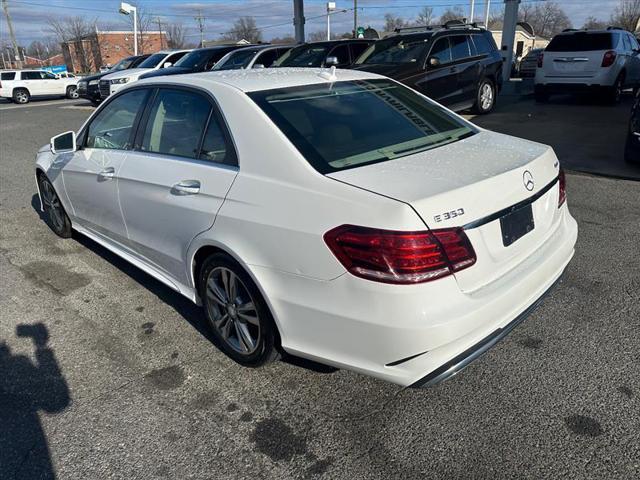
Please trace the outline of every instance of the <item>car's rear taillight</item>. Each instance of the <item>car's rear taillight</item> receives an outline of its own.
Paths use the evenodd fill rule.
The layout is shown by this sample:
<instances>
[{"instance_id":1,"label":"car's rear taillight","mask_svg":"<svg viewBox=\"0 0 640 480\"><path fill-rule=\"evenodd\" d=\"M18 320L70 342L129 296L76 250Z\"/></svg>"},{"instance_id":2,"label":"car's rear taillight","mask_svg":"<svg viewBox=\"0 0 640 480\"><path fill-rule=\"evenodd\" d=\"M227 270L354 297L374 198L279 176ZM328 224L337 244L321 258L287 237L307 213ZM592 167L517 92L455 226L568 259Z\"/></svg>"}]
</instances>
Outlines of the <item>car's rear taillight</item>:
<instances>
[{"instance_id":1,"label":"car's rear taillight","mask_svg":"<svg viewBox=\"0 0 640 480\"><path fill-rule=\"evenodd\" d=\"M566 182L564 169L560 168L559 173L558 179L559 189L558 208L559 208L565 203L566 199Z\"/></svg>"},{"instance_id":2,"label":"car's rear taillight","mask_svg":"<svg viewBox=\"0 0 640 480\"><path fill-rule=\"evenodd\" d=\"M325 241L333 253L349 272L359 277L380 282L399 284L412 284L424 282L443 277L473 265L476 260L475 252L462 228L456 228L427 231L406 232L383 230L350 225L344 225L331 230L324 235Z\"/></svg>"},{"instance_id":3,"label":"car's rear taillight","mask_svg":"<svg viewBox=\"0 0 640 480\"><path fill-rule=\"evenodd\" d=\"M537 68L542 68L543 66L544 55L542 52L538 55L537 60Z\"/></svg>"},{"instance_id":4,"label":"car's rear taillight","mask_svg":"<svg viewBox=\"0 0 640 480\"><path fill-rule=\"evenodd\" d=\"M612 50L610 50L606 52L605 53L602 60L601 67L609 67L614 64L614 63L616 59L616 51Z\"/></svg>"}]
</instances>

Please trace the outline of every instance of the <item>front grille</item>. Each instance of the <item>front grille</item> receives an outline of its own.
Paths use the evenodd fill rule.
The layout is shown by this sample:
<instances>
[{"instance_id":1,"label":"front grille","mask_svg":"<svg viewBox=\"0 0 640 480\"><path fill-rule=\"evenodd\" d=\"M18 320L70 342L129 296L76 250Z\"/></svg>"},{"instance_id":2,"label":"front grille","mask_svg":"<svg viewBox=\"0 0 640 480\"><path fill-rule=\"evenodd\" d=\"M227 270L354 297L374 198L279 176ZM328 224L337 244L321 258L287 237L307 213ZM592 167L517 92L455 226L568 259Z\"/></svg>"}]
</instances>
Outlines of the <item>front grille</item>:
<instances>
[{"instance_id":1,"label":"front grille","mask_svg":"<svg viewBox=\"0 0 640 480\"><path fill-rule=\"evenodd\" d=\"M100 94L101 98L105 98L109 96L110 94L110 82L107 80L101 80L99 83Z\"/></svg>"}]
</instances>

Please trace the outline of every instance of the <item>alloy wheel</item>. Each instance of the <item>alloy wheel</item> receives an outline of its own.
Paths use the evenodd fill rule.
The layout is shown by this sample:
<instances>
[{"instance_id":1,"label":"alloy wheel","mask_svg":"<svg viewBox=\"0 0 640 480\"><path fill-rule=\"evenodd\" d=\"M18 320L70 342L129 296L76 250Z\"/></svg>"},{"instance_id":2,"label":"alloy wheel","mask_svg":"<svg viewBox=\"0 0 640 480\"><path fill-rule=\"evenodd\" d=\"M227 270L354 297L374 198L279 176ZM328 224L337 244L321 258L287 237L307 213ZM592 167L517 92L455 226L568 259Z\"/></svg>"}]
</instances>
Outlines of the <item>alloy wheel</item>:
<instances>
[{"instance_id":1,"label":"alloy wheel","mask_svg":"<svg viewBox=\"0 0 640 480\"><path fill-rule=\"evenodd\" d=\"M69 96L71 99L75 99L79 98L79 94L76 86L76 88L71 87L69 90Z\"/></svg>"},{"instance_id":2,"label":"alloy wheel","mask_svg":"<svg viewBox=\"0 0 640 480\"><path fill-rule=\"evenodd\" d=\"M261 329L259 317L254 300L242 280L231 270L225 267L216 267L210 273L206 281L207 306L212 324L224 342L236 352L248 356L255 352L259 345Z\"/></svg>"},{"instance_id":3,"label":"alloy wheel","mask_svg":"<svg viewBox=\"0 0 640 480\"><path fill-rule=\"evenodd\" d=\"M480 104L482 109L486 111L490 109L493 103L493 89L489 83L484 83L481 88L480 97Z\"/></svg>"},{"instance_id":4,"label":"alloy wheel","mask_svg":"<svg viewBox=\"0 0 640 480\"><path fill-rule=\"evenodd\" d=\"M16 101L19 103L27 103L28 99L28 97L27 93L23 91L20 91L15 94L16 98Z\"/></svg>"},{"instance_id":5,"label":"alloy wheel","mask_svg":"<svg viewBox=\"0 0 640 480\"><path fill-rule=\"evenodd\" d=\"M44 206L44 208L48 215L55 230L59 232L63 230L64 226L64 213L63 208L57 195L50 182L44 179L41 184L42 190L42 199Z\"/></svg>"}]
</instances>

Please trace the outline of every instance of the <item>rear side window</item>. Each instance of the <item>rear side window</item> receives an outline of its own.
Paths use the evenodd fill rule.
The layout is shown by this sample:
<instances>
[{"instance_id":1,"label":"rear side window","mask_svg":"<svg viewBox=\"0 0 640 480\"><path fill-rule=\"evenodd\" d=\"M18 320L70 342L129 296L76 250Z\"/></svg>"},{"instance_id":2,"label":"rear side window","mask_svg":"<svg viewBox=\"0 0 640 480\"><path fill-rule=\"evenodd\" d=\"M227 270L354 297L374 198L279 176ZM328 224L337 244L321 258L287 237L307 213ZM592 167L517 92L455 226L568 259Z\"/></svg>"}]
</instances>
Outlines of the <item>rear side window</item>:
<instances>
[{"instance_id":1,"label":"rear side window","mask_svg":"<svg viewBox=\"0 0 640 480\"><path fill-rule=\"evenodd\" d=\"M152 104L142 140L141 147L142 151L192 158L197 158L201 139L211 108L209 101L201 95L193 92L163 88L159 90Z\"/></svg>"},{"instance_id":2,"label":"rear side window","mask_svg":"<svg viewBox=\"0 0 640 480\"><path fill-rule=\"evenodd\" d=\"M130 148L130 140L136 117L143 104L148 94L148 90L136 90L122 94L113 100L100 111L92 121L88 128L86 144L87 148L124 150Z\"/></svg>"},{"instance_id":3,"label":"rear side window","mask_svg":"<svg viewBox=\"0 0 640 480\"><path fill-rule=\"evenodd\" d=\"M235 154L235 150L231 147L230 140L226 137L225 132L221 125L221 122L215 111L212 111L207 129L203 141L199 159L231 166L237 166L237 159Z\"/></svg>"},{"instance_id":4,"label":"rear side window","mask_svg":"<svg viewBox=\"0 0 640 480\"><path fill-rule=\"evenodd\" d=\"M340 45L336 47L330 52L328 56L335 56L338 60L337 66L341 66L348 65L350 62L349 56L348 45Z\"/></svg>"},{"instance_id":5,"label":"rear side window","mask_svg":"<svg viewBox=\"0 0 640 480\"><path fill-rule=\"evenodd\" d=\"M14 80L15 78L16 73L14 72L4 72L0 74L0 80L7 81Z\"/></svg>"},{"instance_id":6,"label":"rear side window","mask_svg":"<svg viewBox=\"0 0 640 480\"><path fill-rule=\"evenodd\" d=\"M554 37L546 48L546 51L553 52L564 52L587 51L607 50L615 48L614 37L611 33L599 33L577 32L569 34L559 35Z\"/></svg>"},{"instance_id":7,"label":"rear side window","mask_svg":"<svg viewBox=\"0 0 640 480\"><path fill-rule=\"evenodd\" d=\"M450 62L452 58L451 54L451 50L449 40L447 37L442 37L437 40L434 44L432 48L430 53L430 57L437 57L441 63L446 63Z\"/></svg>"},{"instance_id":8,"label":"rear side window","mask_svg":"<svg viewBox=\"0 0 640 480\"><path fill-rule=\"evenodd\" d=\"M32 71L23 71L22 73L21 71L21 76L22 80L41 80L45 78L41 73L42 72Z\"/></svg>"},{"instance_id":9,"label":"rear side window","mask_svg":"<svg viewBox=\"0 0 640 480\"><path fill-rule=\"evenodd\" d=\"M471 37L474 44L478 55L493 53L494 47L488 39L483 35L474 35Z\"/></svg>"},{"instance_id":10,"label":"rear side window","mask_svg":"<svg viewBox=\"0 0 640 480\"><path fill-rule=\"evenodd\" d=\"M460 60L471 56L471 52L469 44L469 37L465 35L450 36L452 57L453 61Z\"/></svg>"},{"instance_id":11,"label":"rear side window","mask_svg":"<svg viewBox=\"0 0 640 480\"><path fill-rule=\"evenodd\" d=\"M475 130L442 108L425 100L422 96L408 88L386 79L375 80L335 82L254 92L248 94L287 137L313 167L321 173L328 173L374 163L382 162L424 151L462 139L474 134Z\"/></svg>"}]
</instances>

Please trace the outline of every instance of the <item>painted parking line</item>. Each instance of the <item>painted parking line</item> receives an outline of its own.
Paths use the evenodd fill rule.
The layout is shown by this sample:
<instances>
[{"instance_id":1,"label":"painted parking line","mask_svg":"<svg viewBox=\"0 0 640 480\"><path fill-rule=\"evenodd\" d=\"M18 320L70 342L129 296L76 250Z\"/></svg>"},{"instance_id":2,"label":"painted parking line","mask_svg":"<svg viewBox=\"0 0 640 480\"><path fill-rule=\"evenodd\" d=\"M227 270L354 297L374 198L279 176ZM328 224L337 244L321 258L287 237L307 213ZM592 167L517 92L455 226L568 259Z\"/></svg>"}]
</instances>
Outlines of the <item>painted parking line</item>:
<instances>
[{"instance_id":1,"label":"painted parking line","mask_svg":"<svg viewBox=\"0 0 640 480\"><path fill-rule=\"evenodd\" d=\"M59 106L63 108L72 108L74 107L85 108L85 105L69 105L68 102L54 101L49 101L45 102L31 103L23 105L0 106L0 111L17 109L34 108L38 107L55 106ZM92 108L89 104L86 108Z\"/></svg>"}]
</instances>

